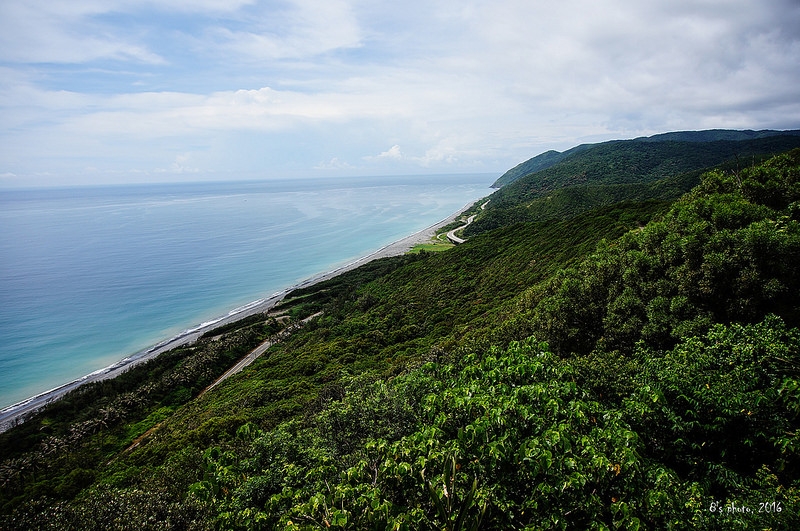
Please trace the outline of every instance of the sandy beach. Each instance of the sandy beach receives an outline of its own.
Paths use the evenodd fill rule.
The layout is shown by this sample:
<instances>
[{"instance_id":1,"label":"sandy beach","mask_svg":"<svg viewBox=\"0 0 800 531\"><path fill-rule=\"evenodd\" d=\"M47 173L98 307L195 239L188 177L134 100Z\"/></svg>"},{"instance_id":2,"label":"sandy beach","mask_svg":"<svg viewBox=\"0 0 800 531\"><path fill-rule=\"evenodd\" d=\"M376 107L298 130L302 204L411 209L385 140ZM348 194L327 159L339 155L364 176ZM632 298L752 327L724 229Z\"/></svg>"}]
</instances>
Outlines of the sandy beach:
<instances>
[{"instance_id":1,"label":"sandy beach","mask_svg":"<svg viewBox=\"0 0 800 531\"><path fill-rule=\"evenodd\" d=\"M310 286L316 283L324 281L376 259L402 255L418 244L427 242L434 236L437 230L458 218L473 203L468 203L458 211L433 225L381 248L376 251L338 268L312 277L286 289L232 311L228 315L217 318L204 325L199 325L149 348L129 356L110 366L94 372L83 377L0 410L0 433L22 422L28 417L47 405L85 384L113 378L137 365L175 348L192 343L204 334L216 328L258 313L264 313L270 310L293 290Z\"/></svg>"}]
</instances>

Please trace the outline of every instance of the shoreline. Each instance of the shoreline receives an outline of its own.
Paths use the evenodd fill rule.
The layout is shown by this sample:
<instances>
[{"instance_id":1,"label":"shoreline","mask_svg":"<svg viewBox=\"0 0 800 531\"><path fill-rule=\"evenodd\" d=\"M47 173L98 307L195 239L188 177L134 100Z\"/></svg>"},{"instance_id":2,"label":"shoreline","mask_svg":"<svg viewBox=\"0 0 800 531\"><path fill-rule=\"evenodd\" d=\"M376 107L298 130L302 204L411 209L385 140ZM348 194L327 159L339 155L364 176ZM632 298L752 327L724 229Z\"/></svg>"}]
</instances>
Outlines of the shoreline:
<instances>
[{"instance_id":1,"label":"shoreline","mask_svg":"<svg viewBox=\"0 0 800 531\"><path fill-rule=\"evenodd\" d=\"M294 290L311 286L317 283L325 281L377 259L405 254L418 243L424 243L431 239L439 228L455 220L475 202L470 202L454 213L428 227L386 245L373 252L326 272L320 273L287 288L229 311L226 315L221 316L187 329L174 336L124 358L113 364L97 370L82 377L16 403L0 409L0 434L23 422L30 416L74 390L85 384L111 379L140 364L148 361L172 349L193 343L202 335L217 328L259 313L264 313L270 310Z\"/></svg>"}]
</instances>

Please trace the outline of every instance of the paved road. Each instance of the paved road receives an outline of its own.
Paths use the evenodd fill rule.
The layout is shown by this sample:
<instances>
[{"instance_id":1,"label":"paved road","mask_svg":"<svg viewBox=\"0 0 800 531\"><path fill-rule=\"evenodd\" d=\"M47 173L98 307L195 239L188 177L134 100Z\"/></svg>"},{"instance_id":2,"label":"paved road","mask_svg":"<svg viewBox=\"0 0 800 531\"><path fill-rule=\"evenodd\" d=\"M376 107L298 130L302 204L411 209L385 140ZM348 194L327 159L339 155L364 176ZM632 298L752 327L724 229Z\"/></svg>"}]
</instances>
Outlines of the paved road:
<instances>
[{"instance_id":1,"label":"paved road","mask_svg":"<svg viewBox=\"0 0 800 531\"><path fill-rule=\"evenodd\" d=\"M467 220L465 224L452 230L448 232L446 237L453 243L457 245L465 242L466 240L456 236L455 233L465 228L473 222L476 215L471 215ZM481 205L481 210L484 210L489 201L489 199Z\"/></svg>"},{"instance_id":2,"label":"paved road","mask_svg":"<svg viewBox=\"0 0 800 531\"><path fill-rule=\"evenodd\" d=\"M279 342L283 339L306 323L322 314L322 312L318 312L297 323L288 327L276 335L276 336L265 341L254 349L199 394L201 396L228 378L241 371L252 363L273 345Z\"/></svg>"},{"instance_id":3,"label":"paved road","mask_svg":"<svg viewBox=\"0 0 800 531\"><path fill-rule=\"evenodd\" d=\"M203 395L223 381L241 371L252 363L274 344L279 342L287 337L293 332L312 319L322 314L322 312L318 312L299 322L289 326L271 338L265 341L254 349L200 393L198 397ZM154 432L158 430L163 423L162 421L148 430L134 441L124 452L129 452L138 446Z\"/></svg>"}]
</instances>

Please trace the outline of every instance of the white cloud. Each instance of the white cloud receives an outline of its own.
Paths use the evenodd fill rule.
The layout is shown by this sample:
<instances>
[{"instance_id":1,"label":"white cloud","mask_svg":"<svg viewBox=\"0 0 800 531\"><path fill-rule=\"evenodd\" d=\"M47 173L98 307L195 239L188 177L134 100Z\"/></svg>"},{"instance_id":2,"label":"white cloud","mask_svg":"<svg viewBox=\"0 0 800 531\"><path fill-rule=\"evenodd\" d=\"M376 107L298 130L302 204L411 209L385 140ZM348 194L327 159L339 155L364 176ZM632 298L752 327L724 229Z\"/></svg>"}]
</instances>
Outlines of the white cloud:
<instances>
[{"instance_id":1,"label":"white cloud","mask_svg":"<svg viewBox=\"0 0 800 531\"><path fill-rule=\"evenodd\" d=\"M338 157L333 157L327 162L321 162L314 166L314 170L350 170L357 168L345 161L340 160Z\"/></svg>"},{"instance_id":2,"label":"white cloud","mask_svg":"<svg viewBox=\"0 0 800 531\"><path fill-rule=\"evenodd\" d=\"M259 19L246 31L232 31L226 28L218 28L216 32L220 38L217 44L228 48L234 52L261 59L290 58L302 58L326 53L337 49L357 47L360 43L360 33L358 25L348 3L340 0L330 0L323 2L304 0L295 0L286 11L277 18L270 9L259 14Z\"/></svg>"},{"instance_id":3,"label":"white cloud","mask_svg":"<svg viewBox=\"0 0 800 531\"><path fill-rule=\"evenodd\" d=\"M393 145L391 148L377 155L377 158L382 159L388 159L399 160L403 158L399 145Z\"/></svg>"},{"instance_id":4,"label":"white cloud","mask_svg":"<svg viewBox=\"0 0 800 531\"><path fill-rule=\"evenodd\" d=\"M173 11L197 13L198 12L209 12L214 13L235 12L246 6L256 4L258 0L172 0L165 2L162 0L120 0L116 2L110 1L101 3L107 6L116 4L123 8L133 9L145 5L149 5L154 9L162 11Z\"/></svg>"},{"instance_id":5,"label":"white cloud","mask_svg":"<svg viewBox=\"0 0 800 531\"><path fill-rule=\"evenodd\" d=\"M25 63L79 63L104 58L134 61L153 64L164 64L164 59L145 47L118 36L103 24L93 18L113 11L114 3L108 3L80 0L74 2L26 0L6 0L0 6L0 59L10 62Z\"/></svg>"},{"instance_id":6,"label":"white cloud","mask_svg":"<svg viewBox=\"0 0 800 531\"><path fill-rule=\"evenodd\" d=\"M800 6L795 0L666 0L650 2L567 0L557 3L527 0L407 2L402 5L362 1L182 0L166 3L150 0L66 1L8 0L0 8L0 172L27 173L59 170L59 165L96 166L104 171L139 164L141 168L220 170L230 167L301 167L323 171L361 170L446 171L479 168L501 171L547 148L564 149L581 142L645 135L669 130L720 127L755 128L798 128L800 123ZM174 153L192 153L191 163L179 164Z\"/></svg>"},{"instance_id":7,"label":"white cloud","mask_svg":"<svg viewBox=\"0 0 800 531\"><path fill-rule=\"evenodd\" d=\"M382 105L380 96L362 97L358 95L339 93L310 94L292 91L279 91L266 87L258 90L239 90L202 95L182 93L140 93L89 99L78 94L58 92L34 92L38 106L43 109L71 110L56 126L76 134L81 132L100 135L121 134L148 137L156 137L177 135L208 134L215 131L238 130L274 131L300 127L311 123L340 122L368 118L378 119L406 115L406 108Z\"/></svg>"},{"instance_id":8,"label":"white cloud","mask_svg":"<svg viewBox=\"0 0 800 531\"><path fill-rule=\"evenodd\" d=\"M185 173L199 173L200 170L198 168L186 165L192 160L191 154L185 153L176 156L173 162L166 171L166 172L182 174Z\"/></svg>"}]
</instances>

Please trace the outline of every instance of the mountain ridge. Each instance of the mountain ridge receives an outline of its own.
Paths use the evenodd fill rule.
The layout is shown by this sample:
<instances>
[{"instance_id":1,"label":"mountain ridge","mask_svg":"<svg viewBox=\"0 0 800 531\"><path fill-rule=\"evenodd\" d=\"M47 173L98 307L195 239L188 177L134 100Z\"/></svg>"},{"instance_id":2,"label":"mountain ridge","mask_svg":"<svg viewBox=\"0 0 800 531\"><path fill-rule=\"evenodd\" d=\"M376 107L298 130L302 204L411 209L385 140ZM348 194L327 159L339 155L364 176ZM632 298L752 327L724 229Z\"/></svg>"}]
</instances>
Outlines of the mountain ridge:
<instances>
[{"instance_id":1,"label":"mountain ridge","mask_svg":"<svg viewBox=\"0 0 800 531\"><path fill-rule=\"evenodd\" d=\"M670 141L687 142L710 142L723 140L734 141L752 140L774 136L800 136L800 130L741 130L711 129L709 130L668 132L645 137L639 137L628 140L613 140L597 143L582 144L561 152L550 150L529 159L508 170L492 184L491 188L500 188L530 174L547 169L573 155L603 145L630 142L666 142Z\"/></svg>"}]
</instances>

